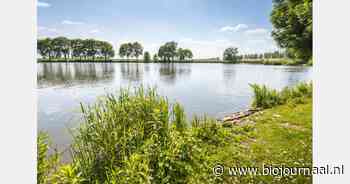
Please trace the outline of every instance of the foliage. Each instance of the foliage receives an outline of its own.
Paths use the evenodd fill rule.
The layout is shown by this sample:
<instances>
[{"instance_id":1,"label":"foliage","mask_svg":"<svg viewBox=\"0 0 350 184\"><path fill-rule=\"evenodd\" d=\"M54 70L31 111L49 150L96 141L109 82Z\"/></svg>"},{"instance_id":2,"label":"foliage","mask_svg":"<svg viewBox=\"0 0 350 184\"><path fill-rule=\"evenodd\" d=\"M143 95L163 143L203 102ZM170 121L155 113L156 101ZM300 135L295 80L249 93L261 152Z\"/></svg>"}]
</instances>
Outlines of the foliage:
<instances>
[{"instance_id":1,"label":"foliage","mask_svg":"<svg viewBox=\"0 0 350 184\"><path fill-rule=\"evenodd\" d=\"M169 61L174 61L174 60L177 55L177 49L178 43L173 41L169 42L167 42L159 48L158 52L158 56L164 61L171 62Z\"/></svg>"},{"instance_id":2,"label":"foliage","mask_svg":"<svg viewBox=\"0 0 350 184\"><path fill-rule=\"evenodd\" d=\"M134 57L138 59L139 56L143 54L143 47L140 43L136 42L132 43L125 43L120 46L119 51L119 56L123 58L125 57L130 58L130 57L132 58Z\"/></svg>"},{"instance_id":3,"label":"foliage","mask_svg":"<svg viewBox=\"0 0 350 184\"><path fill-rule=\"evenodd\" d=\"M81 172L78 171L76 166L69 164L63 166L53 175L52 176L51 182L53 183L64 184L79 184L84 182L85 181L84 178L81 177Z\"/></svg>"},{"instance_id":4,"label":"foliage","mask_svg":"<svg viewBox=\"0 0 350 184\"><path fill-rule=\"evenodd\" d=\"M109 94L90 106L80 105L85 119L78 129L74 130L72 150L72 163L64 165L50 175L50 183L113 183L231 183L311 183L311 176L254 176L250 175L234 176L223 175L218 177L214 176L212 167L218 163L222 164L227 167L240 167L245 166L258 167L264 164L282 164L287 166L306 167L312 167L312 129L310 95L303 95L310 93L310 84L304 84L290 90L286 90L284 96L304 97L305 103L293 106L287 105L272 108L247 118L248 124L230 127L225 127L215 119L194 117L192 121L188 122L180 103L170 104L167 99L158 95L154 89L137 88L132 92L128 90L122 90L118 96Z\"/></svg>"},{"instance_id":5,"label":"foliage","mask_svg":"<svg viewBox=\"0 0 350 184\"><path fill-rule=\"evenodd\" d=\"M178 48L177 55L178 58L180 58L178 59L182 61L186 59L192 59L193 55L192 51L189 49Z\"/></svg>"},{"instance_id":6,"label":"foliage","mask_svg":"<svg viewBox=\"0 0 350 184\"><path fill-rule=\"evenodd\" d=\"M254 97L253 101L252 106L256 108L270 108L279 105L281 105L293 100L295 101L307 97L312 97L312 83L300 83L293 87L286 87L280 91L274 90L276 89L271 89L264 85L261 86L256 84L249 84L252 88L254 93Z\"/></svg>"},{"instance_id":7,"label":"foliage","mask_svg":"<svg viewBox=\"0 0 350 184\"><path fill-rule=\"evenodd\" d=\"M149 52L146 51L144 54L144 62L150 62L151 61L151 57Z\"/></svg>"},{"instance_id":8,"label":"foliage","mask_svg":"<svg viewBox=\"0 0 350 184\"><path fill-rule=\"evenodd\" d=\"M41 132L39 132L37 139L37 182L41 184L42 184L50 183L50 178L53 172L57 169L59 161L59 156L57 152L56 152L49 156L48 152L50 148L50 141L47 133Z\"/></svg>"},{"instance_id":9,"label":"foliage","mask_svg":"<svg viewBox=\"0 0 350 184\"><path fill-rule=\"evenodd\" d=\"M159 60L159 58L157 54L154 54L153 57L153 62L158 62Z\"/></svg>"},{"instance_id":10,"label":"foliage","mask_svg":"<svg viewBox=\"0 0 350 184\"><path fill-rule=\"evenodd\" d=\"M233 62L237 62L237 60L238 48L230 47L226 49L225 50L223 56L223 60L226 61Z\"/></svg>"},{"instance_id":11,"label":"foliage","mask_svg":"<svg viewBox=\"0 0 350 184\"><path fill-rule=\"evenodd\" d=\"M273 9L271 15L271 21L275 29L272 32L272 37L276 40L280 47L287 49L289 56L293 58L302 59L304 63L308 61L312 56L312 0L274 0Z\"/></svg>"},{"instance_id":12,"label":"foliage","mask_svg":"<svg viewBox=\"0 0 350 184\"><path fill-rule=\"evenodd\" d=\"M73 39L71 40L65 37L58 37L53 39L49 38L39 39L37 42L37 51L44 59L48 58L49 60L56 59L61 59L63 55L65 61L72 59L78 58L81 60L83 56L86 60L89 56L93 60L95 60L95 57L104 57L106 60L114 56L114 51L113 46L109 43L105 41L101 41L92 39Z\"/></svg>"}]
</instances>

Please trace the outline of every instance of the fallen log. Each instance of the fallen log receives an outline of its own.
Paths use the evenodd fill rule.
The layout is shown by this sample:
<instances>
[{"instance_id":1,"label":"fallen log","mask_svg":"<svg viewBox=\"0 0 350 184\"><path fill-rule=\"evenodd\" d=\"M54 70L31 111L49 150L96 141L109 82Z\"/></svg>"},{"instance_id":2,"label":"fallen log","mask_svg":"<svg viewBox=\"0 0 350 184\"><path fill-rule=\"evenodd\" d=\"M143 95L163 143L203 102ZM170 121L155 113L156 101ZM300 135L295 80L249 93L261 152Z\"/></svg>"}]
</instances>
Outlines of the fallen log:
<instances>
[{"instance_id":1,"label":"fallen log","mask_svg":"<svg viewBox=\"0 0 350 184\"><path fill-rule=\"evenodd\" d=\"M230 115L226 116L219 121L226 122L230 122L235 124L240 122L240 120L253 114L261 110L262 109L247 109L249 110L238 112L236 112Z\"/></svg>"}]
</instances>

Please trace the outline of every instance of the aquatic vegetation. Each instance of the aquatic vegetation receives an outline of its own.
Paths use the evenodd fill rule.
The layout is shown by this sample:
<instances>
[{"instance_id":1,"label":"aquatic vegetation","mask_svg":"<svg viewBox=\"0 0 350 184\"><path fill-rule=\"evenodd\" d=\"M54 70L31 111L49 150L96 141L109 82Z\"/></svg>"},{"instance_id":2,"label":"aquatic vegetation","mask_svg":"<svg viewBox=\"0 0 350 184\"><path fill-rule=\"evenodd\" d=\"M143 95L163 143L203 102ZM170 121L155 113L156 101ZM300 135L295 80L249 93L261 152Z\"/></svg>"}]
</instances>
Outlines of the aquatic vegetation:
<instances>
[{"instance_id":1,"label":"aquatic vegetation","mask_svg":"<svg viewBox=\"0 0 350 184\"><path fill-rule=\"evenodd\" d=\"M254 95L252 106L252 107L257 108L270 108L279 105L285 104L289 101L292 101L301 100L306 97L312 97L312 84L311 82L309 83L301 83L297 84L295 87L286 87L280 91L278 91L275 89L271 89L264 85L250 84L251 88L253 89Z\"/></svg>"},{"instance_id":2,"label":"aquatic vegetation","mask_svg":"<svg viewBox=\"0 0 350 184\"><path fill-rule=\"evenodd\" d=\"M41 184L50 183L50 176L56 171L59 164L59 154L56 152L50 155L48 153L51 145L50 140L48 134L43 132L39 132L37 139L37 182Z\"/></svg>"},{"instance_id":3,"label":"aquatic vegetation","mask_svg":"<svg viewBox=\"0 0 350 184\"><path fill-rule=\"evenodd\" d=\"M270 99L269 105L274 103L275 99L281 103L292 97L305 97L304 103L295 107L288 105L280 106L276 109L272 108L261 114L248 117L251 123L239 126L225 127L217 120L207 117L195 117L191 122L186 119L183 107L179 103L170 104L166 98L159 95L155 89L139 87L134 90L123 90L117 95L108 94L92 105L81 105L81 110L85 118L78 129L73 130L73 143L71 147L72 157L72 162L67 164L60 164L56 162L51 162L51 156L46 155L48 146L44 141L47 137L39 135L38 142L40 149L37 157L41 160L38 164L38 183L160 183L242 183L264 181L271 183L310 183L310 176L298 176L294 178L289 176L275 178L271 176L265 177L247 175L234 177L225 173L219 177L214 175L212 168L218 163L228 166L259 166L264 163L277 163L300 166L303 164L308 166L312 165L311 138L311 105L309 96L310 84L301 84L296 87L285 89L281 92L271 91L267 88L256 87L259 94L263 93L261 103L265 104L266 98ZM280 123L298 118L298 124L292 124L288 130ZM304 142L290 150L286 149L300 141ZM276 154L281 150L288 155ZM277 153L274 155L268 154L269 150ZM279 118L275 119L275 113L279 113ZM290 137L288 141L283 140L286 136ZM296 161L294 155L300 155ZM280 131L275 132L278 127ZM264 145L268 142L269 146Z\"/></svg>"}]
</instances>

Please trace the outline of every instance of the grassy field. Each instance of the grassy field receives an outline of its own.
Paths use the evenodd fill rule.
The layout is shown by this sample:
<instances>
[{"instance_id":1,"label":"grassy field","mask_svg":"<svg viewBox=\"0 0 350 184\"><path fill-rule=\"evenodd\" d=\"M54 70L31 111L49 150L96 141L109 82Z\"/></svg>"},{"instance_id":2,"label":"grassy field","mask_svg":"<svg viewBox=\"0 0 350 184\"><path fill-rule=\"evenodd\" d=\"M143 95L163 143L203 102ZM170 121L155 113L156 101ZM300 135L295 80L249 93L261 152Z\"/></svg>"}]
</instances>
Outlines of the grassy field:
<instances>
[{"instance_id":1,"label":"grassy field","mask_svg":"<svg viewBox=\"0 0 350 184\"><path fill-rule=\"evenodd\" d=\"M262 165L278 167L284 166L291 167L312 167L312 85L306 84L301 84L294 88L286 88L282 91L278 91L262 86L255 86L253 107L266 109L242 120L240 124L224 124L208 117L196 117L192 121L188 121L180 104L170 104L166 98L159 96L155 90L139 88L134 91L124 91L118 96L108 95L92 105L82 105L82 109L85 119L79 128L73 131L72 162L67 164L59 162L59 154L47 155L49 147L48 137L41 133L38 138L38 183L162 183L279 183L312 183L312 177L303 175L266 176L256 175L242 175L230 176L228 167L256 167L262 169ZM217 163L225 167L224 172L219 175L214 175L213 168Z\"/></svg>"}]
</instances>

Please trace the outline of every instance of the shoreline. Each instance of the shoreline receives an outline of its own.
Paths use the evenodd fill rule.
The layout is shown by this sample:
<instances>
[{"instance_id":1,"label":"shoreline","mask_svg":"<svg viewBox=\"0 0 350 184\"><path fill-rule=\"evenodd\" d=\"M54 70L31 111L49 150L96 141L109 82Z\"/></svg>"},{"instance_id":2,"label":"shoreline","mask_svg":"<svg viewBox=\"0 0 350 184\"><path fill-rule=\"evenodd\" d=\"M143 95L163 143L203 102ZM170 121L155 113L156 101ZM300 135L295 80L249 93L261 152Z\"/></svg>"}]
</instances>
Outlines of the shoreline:
<instances>
[{"instance_id":1,"label":"shoreline","mask_svg":"<svg viewBox=\"0 0 350 184\"><path fill-rule=\"evenodd\" d=\"M211 64L244 64L263 65L272 65L279 66L277 65L290 66L313 66L311 65L306 64L288 63L283 63L280 61L261 60L253 61L240 61L236 62L216 61L201 61L197 60L191 61L183 61L163 62L146 62L142 60L137 61L133 60L83 60L76 60L72 61L58 60L51 60L53 61L47 60L37 60L37 63L158 63L162 64L181 63L193 63L198 64L196 63L202 64L200 63Z\"/></svg>"}]
</instances>

